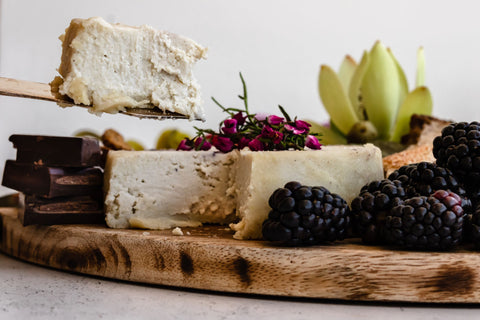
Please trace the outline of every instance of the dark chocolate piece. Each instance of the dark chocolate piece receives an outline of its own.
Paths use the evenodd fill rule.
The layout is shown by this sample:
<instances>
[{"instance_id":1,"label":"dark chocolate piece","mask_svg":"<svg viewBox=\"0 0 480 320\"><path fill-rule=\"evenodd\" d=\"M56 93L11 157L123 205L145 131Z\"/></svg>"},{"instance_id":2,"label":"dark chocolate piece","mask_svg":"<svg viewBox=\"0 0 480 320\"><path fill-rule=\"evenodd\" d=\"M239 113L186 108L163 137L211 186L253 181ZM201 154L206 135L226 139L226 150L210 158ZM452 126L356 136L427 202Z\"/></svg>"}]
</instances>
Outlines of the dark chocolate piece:
<instances>
[{"instance_id":1,"label":"dark chocolate piece","mask_svg":"<svg viewBox=\"0 0 480 320\"><path fill-rule=\"evenodd\" d=\"M71 197L63 197L51 199L42 198L31 195L25 195L24 203L24 207L19 210L19 218L24 226L34 224L44 225L65 224L96 224L105 223L105 217L101 200L97 200L89 196Z\"/></svg>"},{"instance_id":2,"label":"dark chocolate piece","mask_svg":"<svg viewBox=\"0 0 480 320\"><path fill-rule=\"evenodd\" d=\"M18 163L12 160L7 160L4 171L2 185L15 190L20 191L26 194L31 194L48 198L63 196L95 195L96 196L102 195L103 177L103 171L99 168L76 169L72 168L62 168L42 166L30 164Z\"/></svg>"},{"instance_id":3,"label":"dark chocolate piece","mask_svg":"<svg viewBox=\"0 0 480 320\"><path fill-rule=\"evenodd\" d=\"M18 193L14 193L14 194L7 195L0 197L0 207L18 207L19 203L19 195Z\"/></svg>"},{"instance_id":4,"label":"dark chocolate piece","mask_svg":"<svg viewBox=\"0 0 480 320\"><path fill-rule=\"evenodd\" d=\"M101 151L99 143L96 139L89 137L69 137L49 136L27 135L12 135L9 139L17 150L17 162L22 163L44 165L54 167L88 167L101 165Z\"/></svg>"}]
</instances>

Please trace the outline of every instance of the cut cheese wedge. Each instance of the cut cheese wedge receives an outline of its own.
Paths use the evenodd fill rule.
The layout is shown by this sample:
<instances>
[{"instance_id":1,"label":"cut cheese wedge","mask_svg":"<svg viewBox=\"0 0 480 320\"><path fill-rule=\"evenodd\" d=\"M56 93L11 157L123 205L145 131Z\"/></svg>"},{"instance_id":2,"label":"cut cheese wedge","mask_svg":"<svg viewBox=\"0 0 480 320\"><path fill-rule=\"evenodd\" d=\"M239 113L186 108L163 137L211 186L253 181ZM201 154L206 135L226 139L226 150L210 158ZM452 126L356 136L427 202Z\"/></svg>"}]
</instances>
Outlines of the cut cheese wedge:
<instances>
[{"instance_id":1,"label":"cut cheese wedge","mask_svg":"<svg viewBox=\"0 0 480 320\"><path fill-rule=\"evenodd\" d=\"M86 19L74 19L61 37L63 48L61 64L58 70L61 77L57 77L52 83L52 87L57 88L61 94L69 96L77 104L92 105L92 112L99 113L103 112L114 113L125 110L125 107L150 107L157 106L163 110L179 113L193 119L204 119L204 114L199 86L192 72L193 66L199 59L206 58L206 49L189 39L172 33L156 30L149 26L133 27L117 24L110 24L98 17Z\"/></svg>"}]
</instances>

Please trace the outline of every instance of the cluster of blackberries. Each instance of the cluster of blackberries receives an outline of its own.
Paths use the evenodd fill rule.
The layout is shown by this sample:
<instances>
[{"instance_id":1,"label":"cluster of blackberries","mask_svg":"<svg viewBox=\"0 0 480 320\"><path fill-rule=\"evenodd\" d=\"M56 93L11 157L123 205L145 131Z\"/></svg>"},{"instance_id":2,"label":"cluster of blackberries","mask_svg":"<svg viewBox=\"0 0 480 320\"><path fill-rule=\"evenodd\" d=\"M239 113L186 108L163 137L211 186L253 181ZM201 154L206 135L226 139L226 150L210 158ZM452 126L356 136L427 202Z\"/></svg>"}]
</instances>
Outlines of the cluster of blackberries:
<instances>
[{"instance_id":1,"label":"cluster of blackberries","mask_svg":"<svg viewBox=\"0 0 480 320\"><path fill-rule=\"evenodd\" d=\"M262 228L264 239L288 245L307 245L341 240L349 235L362 238L364 243L391 244L410 249L441 250L449 250L465 240L470 240L480 249L480 125L477 121L471 123L454 123L444 128L441 135L434 140L433 151L437 163L423 162L404 166L390 174L387 179L371 182L364 186L349 207L343 199L322 187L306 187L297 182L287 183L284 188L277 189L268 200L272 209Z\"/></svg>"},{"instance_id":2,"label":"cluster of blackberries","mask_svg":"<svg viewBox=\"0 0 480 320\"><path fill-rule=\"evenodd\" d=\"M442 131L441 135L435 138L433 142L433 154L436 159L436 163L449 169L464 187L466 191L466 197L472 201L463 207L467 212L467 219L465 236L467 241L473 242L476 247L480 249L480 123L475 121L470 123L466 122L453 123L445 127Z\"/></svg>"}]
</instances>

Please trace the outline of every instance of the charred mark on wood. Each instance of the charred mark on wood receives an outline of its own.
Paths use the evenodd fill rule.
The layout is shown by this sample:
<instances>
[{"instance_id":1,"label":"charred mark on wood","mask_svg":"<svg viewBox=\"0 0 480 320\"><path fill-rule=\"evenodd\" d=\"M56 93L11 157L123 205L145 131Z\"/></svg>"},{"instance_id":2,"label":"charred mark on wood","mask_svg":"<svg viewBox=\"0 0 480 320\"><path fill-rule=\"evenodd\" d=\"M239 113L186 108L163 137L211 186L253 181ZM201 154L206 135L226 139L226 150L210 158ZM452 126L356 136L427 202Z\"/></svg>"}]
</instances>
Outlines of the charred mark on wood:
<instances>
[{"instance_id":1,"label":"charred mark on wood","mask_svg":"<svg viewBox=\"0 0 480 320\"><path fill-rule=\"evenodd\" d=\"M95 260L102 263L97 263L96 268L97 268L97 272L100 272L103 266L104 267L106 263L106 262L105 258L100 249L96 248L93 251L93 255L95 256Z\"/></svg>"},{"instance_id":2,"label":"charred mark on wood","mask_svg":"<svg viewBox=\"0 0 480 320\"><path fill-rule=\"evenodd\" d=\"M156 253L155 256L155 269L162 270L165 268L165 262L163 256L160 254Z\"/></svg>"},{"instance_id":3,"label":"charred mark on wood","mask_svg":"<svg viewBox=\"0 0 480 320\"><path fill-rule=\"evenodd\" d=\"M251 279L249 273L249 266L250 266L249 262L245 259L241 257L239 257L233 261L233 265L235 270L240 277L241 282L245 284L246 284L247 288L251 283Z\"/></svg>"},{"instance_id":4,"label":"charred mark on wood","mask_svg":"<svg viewBox=\"0 0 480 320\"><path fill-rule=\"evenodd\" d=\"M23 257L28 257L28 254L27 245L23 239L21 237L18 241L17 246L17 252L18 256L22 258Z\"/></svg>"},{"instance_id":5,"label":"charred mark on wood","mask_svg":"<svg viewBox=\"0 0 480 320\"><path fill-rule=\"evenodd\" d=\"M181 269L184 274L188 276L192 275L194 272L194 267L192 258L187 253L183 252L181 252L180 255L180 263Z\"/></svg>"},{"instance_id":6,"label":"charred mark on wood","mask_svg":"<svg viewBox=\"0 0 480 320\"><path fill-rule=\"evenodd\" d=\"M427 286L432 288L432 291L437 292L444 292L448 293L455 292L465 294L470 294L474 289L476 280L475 277L475 273L469 267L463 266L459 262L454 265L442 265L439 270L436 276L433 277L429 282Z\"/></svg>"},{"instance_id":7,"label":"charred mark on wood","mask_svg":"<svg viewBox=\"0 0 480 320\"><path fill-rule=\"evenodd\" d=\"M65 266L69 269L72 270L80 270L87 266L88 266L88 256L74 249L65 248L67 249L62 250L61 254L58 257L58 261L61 266Z\"/></svg>"},{"instance_id":8,"label":"charred mark on wood","mask_svg":"<svg viewBox=\"0 0 480 320\"><path fill-rule=\"evenodd\" d=\"M132 270L132 264L129 253L128 252L126 249L117 239L116 243L120 252L122 259L123 257L123 261L125 268L125 273L128 279L130 277Z\"/></svg>"},{"instance_id":9,"label":"charred mark on wood","mask_svg":"<svg viewBox=\"0 0 480 320\"><path fill-rule=\"evenodd\" d=\"M66 248L61 251L56 260L59 265L67 268L71 270L79 271L91 267L95 267L99 271L106 267L106 261L104 256L99 249L89 250L84 250L77 248Z\"/></svg>"},{"instance_id":10,"label":"charred mark on wood","mask_svg":"<svg viewBox=\"0 0 480 320\"><path fill-rule=\"evenodd\" d=\"M113 265L116 267L118 267L118 256L112 244L110 242L108 246L108 251L109 255L113 258Z\"/></svg>"}]
</instances>

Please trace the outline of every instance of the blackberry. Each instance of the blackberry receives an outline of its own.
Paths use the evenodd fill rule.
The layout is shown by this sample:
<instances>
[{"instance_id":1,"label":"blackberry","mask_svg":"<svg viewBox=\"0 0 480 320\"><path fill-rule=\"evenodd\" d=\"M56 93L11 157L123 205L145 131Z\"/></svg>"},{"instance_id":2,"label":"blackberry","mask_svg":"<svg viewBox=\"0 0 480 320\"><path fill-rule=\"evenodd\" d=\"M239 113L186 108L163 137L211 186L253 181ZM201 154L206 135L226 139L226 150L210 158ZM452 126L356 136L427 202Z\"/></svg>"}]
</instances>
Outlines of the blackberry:
<instances>
[{"instance_id":1,"label":"blackberry","mask_svg":"<svg viewBox=\"0 0 480 320\"><path fill-rule=\"evenodd\" d=\"M390 209L395 206L401 204L406 195L401 182L397 180L392 181L387 179L370 182L363 186L358 197L354 198L351 204L354 229L357 235L362 238L363 242L371 244L376 243L381 243L383 239L383 228L385 216Z\"/></svg>"},{"instance_id":2,"label":"blackberry","mask_svg":"<svg viewBox=\"0 0 480 320\"><path fill-rule=\"evenodd\" d=\"M385 234L387 242L407 248L412 249L443 250L450 250L462 241L462 234L465 214L461 205L461 198L454 193L443 190L439 190L430 196L418 196L407 199L404 203L394 207L386 216L385 221Z\"/></svg>"},{"instance_id":3,"label":"blackberry","mask_svg":"<svg viewBox=\"0 0 480 320\"><path fill-rule=\"evenodd\" d=\"M438 165L443 166L449 169L461 180L468 186L480 183L480 122L474 122L468 123L466 122L461 122L457 123L453 123L447 126L442 130L441 135L436 137L433 142L433 154Z\"/></svg>"},{"instance_id":4,"label":"blackberry","mask_svg":"<svg viewBox=\"0 0 480 320\"><path fill-rule=\"evenodd\" d=\"M466 228L465 236L468 242L469 242L473 243L476 249L480 249L480 204L477 204L476 208L475 209L471 215L470 213L467 217Z\"/></svg>"},{"instance_id":5,"label":"blackberry","mask_svg":"<svg viewBox=\"0 0 480 320\"><path fill-rule=\"evenodd\" d=\"M346 201L336 194L332 193L323 187L316 187L304 186L297 182L289 182L282 188L275 190L269 199L269 204L272 209L262 226L263 239L275 242L279 244L295 246L298 245L310 245L341 240L345 238L347 228L350 224L350 212Z\"/></svg>"},{"instance_id":6,"label":"blackberry","mask_svg":"<svg viewBox=\"0 0 480 320\"><path fill-rule=\"evenodd\" d=\"M388 180L397 180L401 181L406 193L408 197L421 196L428 196L439 190L449 190L457 194L462 197L466 195L466 191L458 181L450 170L434 163L426 162L419 162L421 163L410 164L403 166L389 175Z\"/></svg>"}]
</instances>

